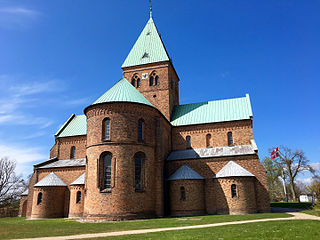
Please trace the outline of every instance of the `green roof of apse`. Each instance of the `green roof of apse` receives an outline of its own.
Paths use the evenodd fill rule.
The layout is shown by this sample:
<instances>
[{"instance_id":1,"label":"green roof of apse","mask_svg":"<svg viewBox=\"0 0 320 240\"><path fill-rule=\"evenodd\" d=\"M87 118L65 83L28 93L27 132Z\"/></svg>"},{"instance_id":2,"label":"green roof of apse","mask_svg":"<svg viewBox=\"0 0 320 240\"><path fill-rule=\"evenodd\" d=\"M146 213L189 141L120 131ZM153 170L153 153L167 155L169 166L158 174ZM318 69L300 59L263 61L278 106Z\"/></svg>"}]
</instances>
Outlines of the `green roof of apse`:
<instances>
[{"instance_id":1,"label":"green roof of apse","mask_svg":"<svg viewBox=\"0 0 320 240\"><path fill-rule=\"evenodd\" d=\"M78 115L72 114L71 116L56 133L55 136L60 137L66 137L73 136L86 135L87 131L86 116L84 115Z\"/></svg>"},{"instance_id":2,"label":"green roof of apse","mask_svg":"<svg viewBox=\"0 0 320 240\"><path fill-rule=\"evenodd\" d=\"M171 120L171 124L174 126L179 126L197 124L201 124L217 122L231 121L238 120L249 119L253 116L251 106L250 99L248 93L245 97L230 99L212 101L197 103L182 105L175 106L173 112Z\"/></svg>"},{"instance_id":3,"label":"green roof of apse","mask_svg":"<svg viewBox=\"0 0 320 240\"><path fill-rule=\"evenodd\" d=\"M124 78L122 78L112 87L96 100L92 105L101 103L114 102L130 102L139 103L151 106L153 106L135 87Z\"/></svg>"},{"instance_id":4,"label":"green roof of apse","mask_svg":"<svg viewBox=\"0 0 320 240\"><path fill-rule=\"evenodd\" d=\"M122 68L133 66L158 62L165 61L169 61L169 57L160 36L151 16L150 18L130 52L124 62Z\"/></svg>"}]
</instances>

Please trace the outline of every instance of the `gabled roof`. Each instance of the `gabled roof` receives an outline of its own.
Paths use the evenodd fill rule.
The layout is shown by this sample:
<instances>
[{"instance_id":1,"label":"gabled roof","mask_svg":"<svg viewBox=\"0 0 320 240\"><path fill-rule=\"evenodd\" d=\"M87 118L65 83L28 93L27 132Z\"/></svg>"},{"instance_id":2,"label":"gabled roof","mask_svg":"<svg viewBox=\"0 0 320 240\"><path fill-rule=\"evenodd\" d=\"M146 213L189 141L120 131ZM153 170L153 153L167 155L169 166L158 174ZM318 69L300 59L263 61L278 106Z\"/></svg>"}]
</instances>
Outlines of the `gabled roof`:
<instances>
[{"instance_id":1,"label":"gabled roof","mask_svg":"<svg viewBox=\"0 0 320 240\"><path fill-rule=\"evenodd\" d=\"M256 154L256 152L254 147L251 143L251 145L246 145L226 146L218 147L202 148L188 149L172 151L167 158L167 160L172 160L193 159L207 158L214 157L223 157L230 156L247 155Z\"/></svg>"},{"instance_id":2,"label":"gabled roof","mask_svg":"<svg viewBox=\"0 0 320 240\"><path fill-rule=\"evenodd\" d=\"M33 186L36 187L41 187L58 186L67 186L67 184L62 181L54 172L51 172L50 174L45 177Z\"/></svg>"},{"instance_id":3,"label":"gabled roof","mask_svg":"<svg viewBox=\"0 0 320 240\"><path fill-rule=\"evenodd\" d=\"M151 16L150 18L130 52L124 62L122 68L133 66L158 62L165 61L169 61L169 57L164 45L159 34Z\"/></svg>"},{"instance_id":4,"label":"gabled roof","mask_svg":"<svg viewBox=\"0 0 320 240\"><path fill-rule=\"evenodd\" d=\"M212 101L197 103L182 105L175 106L173 112L171 119L171 124L174 126L180 126L196 124L201 124L219 122L249 119L253 116L250 102L249 93L245 97L230 99Z\"/></svg>"},{"instance_id":5,"label":"gabled roof","mask_svg":"<svg viewBox=\"0 0 320 240\"><path fill-rule=\"evenodd\" d=\"M232 177L254 177L254 175L242 167L238 164L233 161L229 161L216 175L215 178Z\"/></svg>"},{"instance_id":6,"label":"gabled roof","mask_svg":"<svg viewBox=\"0 0 320 240\"><path fill-rule=\"evenodd\" d=\"M197 179L204 179L204 178L191 168L188 165L184 164L172 175L167 179L170 180L180 180L184 179L188 180Z\"/></svg>"},{"instance_id":7,"label":"gabled roof","mask_svg":"<svg viewBox=\"0 0 320 240\"><path fill-rule=\"evenodd\" d=\"M86 135L87 130L86 117L85 115L78 115L72 114L69 118L56 133L55 136L60 137L66 137L73 136Z\"/></svg>"},{"instance_id":8,"label":"gabled roof","mask_svg":"<svg viewBox=\"0 0 320 240\"><path fill-rule=\"evenodd\" d=\"M78 177L75 181L70 184L71 185L84 185L85 183L85 173L84 173Z\"/></svg>"},{"instance_id":9,"label":"gabled roof","mask_svg":"<svg viewBox=\"0 0 320 240\"><path fill-rule=\"evenodd\" d=\"M114 102L130 102L139 103L151 106L153 106L135 87L124 78L122 78L112 87L107 91L92 104L92 105L101 103Z\"/></svg>"},{"instance_id":10,"label":"gabled roof","mask_svg":"<svg viewBox=\"0 0 320 240\"><path fill-rule=\"evenodd\" d=\"M59 160L52 162L50 162L47 164L42 165L37 167L38 166L34 166L38 169L53 168L70 167L77 167L86 166L86 158L83 158L79 159L75 159Z\"/></svg>"}]
</instances>

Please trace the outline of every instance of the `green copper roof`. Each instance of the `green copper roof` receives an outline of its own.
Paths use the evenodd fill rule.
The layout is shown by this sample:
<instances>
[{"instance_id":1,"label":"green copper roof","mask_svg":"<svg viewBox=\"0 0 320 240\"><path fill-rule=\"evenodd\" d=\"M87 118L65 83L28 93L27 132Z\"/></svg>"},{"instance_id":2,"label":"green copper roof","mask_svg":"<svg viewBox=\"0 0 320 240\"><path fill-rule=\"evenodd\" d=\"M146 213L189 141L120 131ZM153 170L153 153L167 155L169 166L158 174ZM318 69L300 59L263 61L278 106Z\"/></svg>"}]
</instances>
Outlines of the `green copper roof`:
<instances>
[{"instance_id":1,"label":"green copper roof","mask_svg":"<svg viewBox=\"0 0 320 240\"><path fill-rule=\"evenodd\" d=\"M66 137L73 136L86 135L87 130L86 117L85 115L76 115L72 114L71 116L56 133L55 136L60 137Z\"/></svg>"},{"instance_id":2,"label":"green copper roof","mask_svg":"<svg viewBox=\"0 0 320 240\"><path fill-rule=\"evenodd\" d=\"M165 61L169 61L169 57L159 34L155 25L151 16L139 37L135 43L129 54L123 63L122 68L139 65L158 62Z\"/></svg>"},{"instance_id":3,"label":"green copper roof","mask_svg":"<svg viewBox=\"0 0 320 240\"><path fill-rule=\"evenodd\" d=\"M249 95L246 93L246 97L230 99L212 101L182 105L175 106L173 112L171 120L171 124L174 126L178 126L209 123L218 122L240 120L249 119L253 116L252 112Z\"/></svg>"},{"instance_id":4,"label":"green copper roof","mask_svg":"<svg viewBox=\"0 0 320 240\"><path fill-rule=\"evenodd\" d=\"M151 106L153 106L135 87L124 78L122 78L111 88L95 101L92 105L100 103L113 102L132 102L139 103Z\"/></svg>"}]
</instances>

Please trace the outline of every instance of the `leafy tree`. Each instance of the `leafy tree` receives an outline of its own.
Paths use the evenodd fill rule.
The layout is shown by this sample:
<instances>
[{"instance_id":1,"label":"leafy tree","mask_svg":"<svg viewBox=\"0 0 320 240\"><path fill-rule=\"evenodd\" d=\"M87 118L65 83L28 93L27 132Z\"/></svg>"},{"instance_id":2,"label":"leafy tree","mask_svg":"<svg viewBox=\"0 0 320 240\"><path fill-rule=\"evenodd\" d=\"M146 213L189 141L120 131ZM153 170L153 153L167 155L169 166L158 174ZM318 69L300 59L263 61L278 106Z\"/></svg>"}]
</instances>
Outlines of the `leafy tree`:
<instances>
[{"instance_id":1,"label":"leafy tree","mask_svg":"<svg viewBox=\"0 0 320 240\"><path fill-rule=\"evenodd\" d=\"M25 188L25 181L19 176L15 175L16 162L7 158L1 158L0 161L0 207L4 207L12 204L13 202L17 201L21 193Z\"/></svg>"},{"instance_id":2,"label":"leafy tree","mask_svg":"<svg viewBox=\"0 0 320 240\"><path fill-rule=\"evenodd\" d=\"M313 195L315 194L316 197L319 201L320 197L320 181L314 181L311 185L307 187L307 190Z\"/></svg>"},{"instance_id":3,"label":"leafy tree","mask_svg":"<svg viewBox=\"0 0 320 240\"><path fill-rule=\"evenodd\" d=\"M281 175L282 167L279 163L272 160L268 157L265 157L262 162L266 170L267 180L269 191L269 193L271 201L278 201L282 198L283 194L283 189L281 181L279 178Z\"/></svg>"}]
</instances>

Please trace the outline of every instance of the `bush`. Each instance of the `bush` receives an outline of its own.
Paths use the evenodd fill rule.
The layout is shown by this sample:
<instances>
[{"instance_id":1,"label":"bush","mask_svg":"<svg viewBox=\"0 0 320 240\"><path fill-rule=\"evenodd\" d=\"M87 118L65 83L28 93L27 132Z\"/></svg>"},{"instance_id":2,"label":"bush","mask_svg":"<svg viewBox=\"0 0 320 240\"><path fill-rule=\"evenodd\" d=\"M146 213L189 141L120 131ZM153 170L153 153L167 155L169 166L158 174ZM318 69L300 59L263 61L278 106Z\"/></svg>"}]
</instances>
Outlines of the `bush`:
<instances>
[{"instance_id":1,"label":"bush","mask_svg":"<svg viewBox=\"0 0 320 240\"><path fill-rule=\"evenodd\" d=\"M312 203L310 202L273 202L269 205L272 207L289 208L296 208L307 209L311 209L312 207Z\"/></svg>"}]
</instances>

